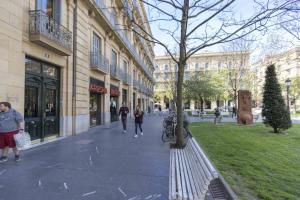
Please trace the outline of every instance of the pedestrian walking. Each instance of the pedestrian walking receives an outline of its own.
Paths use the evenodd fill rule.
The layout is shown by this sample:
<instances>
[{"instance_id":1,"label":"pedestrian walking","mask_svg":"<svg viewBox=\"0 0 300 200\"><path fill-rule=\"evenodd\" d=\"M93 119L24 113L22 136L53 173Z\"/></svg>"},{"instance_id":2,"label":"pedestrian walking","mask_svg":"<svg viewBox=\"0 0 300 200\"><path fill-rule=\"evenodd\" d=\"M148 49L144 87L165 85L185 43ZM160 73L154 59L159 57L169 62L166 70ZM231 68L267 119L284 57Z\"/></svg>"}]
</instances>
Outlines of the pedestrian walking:
<instances>
[{"instance_id":1,"label":"pedestrian walking","mask_svg":"<svg viewBox=\"0 0 300 200\"><path fill-rule=\"evenodd\" d=\"M235 117L236 117L237 112L236 109L235 105L232 109L232 118Z\"/></svg>"},{"instance_id":2,"label":"pedestrian walking","mask_svg":"<svg viewBox=\"0 0 300 200\"><path fill-rule=\"evenodd\" d=\"M159 106L159 116L161 116L162 109L160 105Z\"/></svg>"},{"instance_id":3,"label":"pedestrian walking","mask_svg":"<svg viewBox=\"0 0 300 200\"><path fill-rule=\"evenodd\" d=\"M24 123L23 116L18 112L15 109L11 108L11 104L8 102L0 102L0 149L2 150L2 154L0 158L0 162L6 162L8 159L8 154L9 148L12 148L15 155L15 161L20 161L20 153L16 147L16 144L14 139L14 135L18 133L24 129Z\"/></svg>"},{"instance_id":4,"label":"pedestrian walking","mask_svg":"<svg viewBox=\"0 0 300 200\"><path fill-rule=\"evenodd\" d=\"M216 108L215 111L214 115L215 114L214 124L220 123L221 119L220 116L220 112L219 108Z\"/></svg>"},{"instance_id":5,"label":"pedestrian walking","mask_svg":"<svg viewBox=\"0 0 300 200\"><path fill-rule=\"evenodd\" d=\"M124 103L123 101L122 106L119 111L119 117L121 114L121 119L123 127L123 133L126 133L127 131L127 115L129 112L128 106L127 108L125 101Z\"/></svg>"},{"instance_id":6,"label":"pedestrian walking","mask_svg":"<svg viewBox=\"0 0 300 200\"><path fill-rule=\"evenodd\" d=\"M142 126L143 120L143 115L144 115L143 111L141 111L139 107L138 105L134 114L135 118L135 136L133 137L137 138L138 137L137 130L139 126L141 137L143 134Z\"/></svg>"}]
</instances>

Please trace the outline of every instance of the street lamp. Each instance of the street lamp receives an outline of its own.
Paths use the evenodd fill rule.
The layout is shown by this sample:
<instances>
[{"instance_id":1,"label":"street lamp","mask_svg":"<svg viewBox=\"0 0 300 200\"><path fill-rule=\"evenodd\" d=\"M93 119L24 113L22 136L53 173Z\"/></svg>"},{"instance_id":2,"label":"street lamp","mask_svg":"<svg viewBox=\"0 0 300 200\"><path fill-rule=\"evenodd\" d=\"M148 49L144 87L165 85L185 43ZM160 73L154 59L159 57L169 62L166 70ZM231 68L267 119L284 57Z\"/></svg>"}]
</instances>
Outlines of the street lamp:
<instances>
[{"instance_id":1,"label":"street lamp","mask_svg":"<svg viewBox=\"0 0 300 200\"><path fill-rule=\"evenodd\" d=\"M289 102L289 89L291 85L291 81L292 80L288 79L285 81L285 83L287 90L287 107L288 111L290 111Z\"/></svg>"}]
</instances>

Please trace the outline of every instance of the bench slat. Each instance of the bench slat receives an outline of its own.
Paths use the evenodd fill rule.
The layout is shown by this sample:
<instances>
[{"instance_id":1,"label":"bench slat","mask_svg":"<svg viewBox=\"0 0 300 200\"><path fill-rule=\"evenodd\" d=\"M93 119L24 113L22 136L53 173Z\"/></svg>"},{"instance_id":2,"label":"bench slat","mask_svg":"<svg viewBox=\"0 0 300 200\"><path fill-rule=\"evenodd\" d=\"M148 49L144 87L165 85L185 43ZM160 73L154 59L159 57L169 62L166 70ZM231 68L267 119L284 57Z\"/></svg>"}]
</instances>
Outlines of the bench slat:
<instances>
[{"instance_id":1,"label":"bench slat","mask_svg":"<svg viewBox=\"0 0 300 200\"><path fill-rule=\"evenodd\" d=\"M194 158L197 165L197 168L200 174L205 185L206 185L207 181L209 181L211 178L212 177L209 170L208 170L206 165L202 159L202 158L197 152L195 149L194 145L192 145L190 151L191 154Z\"/></svg>"},{"instance_id":2,"label":"bench slat","mask_svg":"<svg viewBox=\"0 0 300 200\"><path fill-rule=\"evenodd\" d=\"M173 153L171 149L170 151L170 156L169 160L170 158L169 167L169 200L172 200L172 173L173 169L172 162Z\"/></svg>"},{"instance_id":3,"label":"bench slat","mask_svg":"<svg viewBox=\"0 0 300 200\"><path fill-rule=\"evenodd\" d=\"M169 183L169 200L204 200L210 183L214 178L218 178L218 174L215 168L211 163L195 139L189 139L185 148L183 149L170 149L170 160Z\"/></svg>"},{"instance_id":4,"label":"bench slat","mask_svg":"<svg viewBox=\"0 0 300 200\"><path fill-rule=\"evenodd\" d=\"M186 166L186 173L188 178L187 178L186 182L188 182L188 187L189 199L194 200L197 196L197 191L195 185L197 184L194 182L194 178L195 178L192 174L191 163L188 159L186 153L187 155L186 151L182 151L183 155L184 163Z\"/></svg>"},{"instance_id":5,"label":"bench slat","mask_svg":"<svg viewBox=\"0 0 300 200\"><path fill-rule=\"evenodd\" d=\"M172 148L170 151L170 168L169 172L170 170L169 179L169 200L177 199L176 198L176 187L175 183L176 185L175 174L175 162L174 162L175 160L174 155L175 157L174 151Z\"/></svg>"},{"instance_id":6,"label":"bench slat","mask_svg":"<svg viewBox=\"0 0 300 200\"><path fill-rule=\"evenodd\" d=\"M191 156L189 151L187 150L189 149L191 145L189 140L188 140L185 151L185 156L186 160L189 165L189 172L191 177L191 183L193 186L192 190L193 188L194 199L199 199L200 194L201 196L201 191L199 189L201 185L200 182L198 172L197 172L195 163Z\"/></svg>"},{"instance_id":7,"label":"bench slat","mask_svg":"<svg viewBox=\"0 0 300 200\"><path fill-rule=\"evenodd\" d=\"M208 168L210 171L214 178L218 178L218 173L215 168L211 163L203 151L200 147L196 140L194 139L196 138L191 138L193 142L196 147L202 158L205 162L205 163L208 167Z\"/></svg>"},{"instance_id":8,"label":"bench slat","mask_svg":"<svg viewBox=\"0 0 300 200\"><path fill-rule=\"evenodd\" d=\"M196 147L194 142L192 142L193 153L194 153L200 163L201 168L202 168L204 173L203 174L205 178L204 179L206 183L211 181L213 177L209 169L208 168L207 164L205 163L205 159L204 161L202 157L198 152L197 147Z\"/></svg>"},{"instance_id":9,"label":"bench slat","mask_svg":"<svg viewBox=\"0 0 300 200\"><path fill-rule=\"evenodd\" d=\"M182 191L183 193L182 189L181 180L180 171L179 160L178 149L175 149L175 153L176 165L176 189L178 200L182 200L182 195L183 197Z\"/></svg>"},{"instance_id":10,"label":"bench slat","mask_svg":"<svg viewBox=\"0 0 300 200\"><path fill-rule=\"evenodd\" d=\"M183 162L181 154L182 150L180 149L176 150L178 151L179 162L180 170L181 181L182 191L182 196L183 200L186 200L187 198L187 193L185 180L185 176L183 166Z\"/></svg>"},{"instance_id":11,"label":"bench slat","mask_svg":"<svg viewBox=\"0 0 300 200\"><path fill-rule=\"evenodd\" d=\"M182 162L183 170L183 174L184 176L182 180L183 180L186 190L186 199L191 199L191 200L193 199L193 195L191 189L191 185L189 179L191 178L188 176L187 169L187 163L185 162L184 155L185 150L184 152L184 150L180 150L180 154Z\"/></svg>"},{"instance_id":12,"label":"bench slat","mask_svg":"<svg viewBox=\"0 0 300 200\"><path fill-rule=\"evenodd\" d=\"M198 196L201 200L204 195L205 195L206 191L208 188L207 184L206 186L206 180L205 182L206 177L204 174L204 172L201 166L200 165L200 161L199 163L198 159L194 153L192 148L190 145L187 150L188 151L189 151L188 155L189 155L190 162L192 162L193 170L194 168L193 172L196 180L198 193Z\"/></svg>"}]
</instances>

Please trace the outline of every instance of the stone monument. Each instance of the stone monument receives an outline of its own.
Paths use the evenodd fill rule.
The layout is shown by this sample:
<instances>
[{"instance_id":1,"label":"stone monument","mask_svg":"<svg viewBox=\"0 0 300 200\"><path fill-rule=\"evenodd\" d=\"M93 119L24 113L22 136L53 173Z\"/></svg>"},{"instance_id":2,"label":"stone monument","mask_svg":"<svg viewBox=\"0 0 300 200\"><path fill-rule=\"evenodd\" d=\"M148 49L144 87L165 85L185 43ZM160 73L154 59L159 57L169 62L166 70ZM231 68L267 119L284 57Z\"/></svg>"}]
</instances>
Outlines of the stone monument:
<instances>
[{"instance_id":1,"label":"stone monument","mask_svg":"<svg viewBox=\"0 0 300 200\"><path fill-rule=\"evenodd\" d=\"M253 117L251 108L252 108L251 104L252 104L251 96L251 92L247 90L239 90L238 93L238 104L237 119L237 123L240 124L246 125L253 124Z\"/></svg>"}]
</instances>

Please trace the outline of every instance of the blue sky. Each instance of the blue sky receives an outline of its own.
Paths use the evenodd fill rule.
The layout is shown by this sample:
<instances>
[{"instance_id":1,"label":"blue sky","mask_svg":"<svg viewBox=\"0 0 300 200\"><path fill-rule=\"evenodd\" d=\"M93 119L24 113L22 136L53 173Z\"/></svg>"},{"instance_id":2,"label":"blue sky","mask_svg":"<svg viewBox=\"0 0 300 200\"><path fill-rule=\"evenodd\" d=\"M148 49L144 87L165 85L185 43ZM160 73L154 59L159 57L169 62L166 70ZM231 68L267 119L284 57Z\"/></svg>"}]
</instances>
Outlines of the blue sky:
<instances>
[{"instance_id":1,"label":"blue sky","mask_svg":"<svg viewBox=\"0 0 300 200\"><path fill-rule=\"evenodd\" d=\"M167 22L151 22L150 24L152 31L153 35L158 39L166 44L172 49L175 49L172 47L177 47L177 46L172 38L164 32L159 29L159 27L163 27L168 29L172 29L176 25L174 24L169 21ZM243 18L248 17L253 15L255 11L255 5L252 0L237 0L231 7L231 9L234 13L235 18ZM269 33L263 36L260 36L260 33L255 33L256 36L259 40L259 42L263 42L268 40L269 34L273 34L274 33L270 31ZM164 55L165 53L165 49L159 45L155 45L155 51L156 55ZM148 18L150 21L151 17L157 19L157 13L150 9L146 7L148 12ZM204 51L221 51L223 47L219 46L215 46L204 49ZM212 27L217 29L220 25L220 21L218 20L213 20L208 24ZM164 5L159 7L164 11L168 11L168 13L174 13L174 10L171 10L170 7ZM202 30L200 29L197 34L203 34L203 28ZM286 37L290 37L286 34L280 33L283 34L285 38ZM203 15L203 16L202 20L205 17L209 15ZM260 46L264 46L262 45L260 44ZM153 2L153 0L152 1L149 2Z\"/></svg>"}]
</instances>

